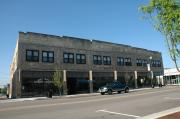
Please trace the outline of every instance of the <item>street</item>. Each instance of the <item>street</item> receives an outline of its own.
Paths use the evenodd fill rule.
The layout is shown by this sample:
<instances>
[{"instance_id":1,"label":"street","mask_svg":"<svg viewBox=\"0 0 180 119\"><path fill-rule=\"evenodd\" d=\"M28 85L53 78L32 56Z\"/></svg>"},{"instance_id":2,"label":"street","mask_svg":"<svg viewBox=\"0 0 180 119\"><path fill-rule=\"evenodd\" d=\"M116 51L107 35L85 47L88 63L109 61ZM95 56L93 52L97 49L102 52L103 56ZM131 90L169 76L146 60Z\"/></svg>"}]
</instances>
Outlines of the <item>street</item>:
<instances>
[{"instance_id":1,"label":"street","mask_svg":"<svg viewBox=\"0 0 180 119\"><path fill-rule=\"evenodd\" d=\"M77 97L57 99L39 100L8 103L0 103L0 119L57 119L133 119L141 117L163 111L173 108L180 107L180 87L176 86L172 87L168 87L158 88L146 90L138 91L127 93L108 95L99 95L88 97Z\"/></svg>"}]
</instances>

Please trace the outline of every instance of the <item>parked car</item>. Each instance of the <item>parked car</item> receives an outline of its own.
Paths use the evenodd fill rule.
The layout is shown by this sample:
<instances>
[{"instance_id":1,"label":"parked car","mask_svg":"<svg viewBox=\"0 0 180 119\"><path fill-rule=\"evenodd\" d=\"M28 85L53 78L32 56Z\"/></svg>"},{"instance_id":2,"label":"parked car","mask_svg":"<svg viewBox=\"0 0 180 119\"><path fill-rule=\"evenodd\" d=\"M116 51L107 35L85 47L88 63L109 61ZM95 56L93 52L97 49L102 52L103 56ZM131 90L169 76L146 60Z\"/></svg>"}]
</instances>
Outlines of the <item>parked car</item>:
<instances>
[{"instance_id":1,"label":"parked car","mask_svg":"<svg viewBox=\"0 0 180 119\"><path fill-rule=\"evenodd\" d=\"M99 93L100 91L101 95L104 95L106 93L110 95L114 92L122 93L121 92L121 91L125 91L125 93L128 93L129 92L129 88L126 84L122 84L119 82L111 82L113 83L109 83L104 86L99 88Z\"/></svg>"}]
</instances>

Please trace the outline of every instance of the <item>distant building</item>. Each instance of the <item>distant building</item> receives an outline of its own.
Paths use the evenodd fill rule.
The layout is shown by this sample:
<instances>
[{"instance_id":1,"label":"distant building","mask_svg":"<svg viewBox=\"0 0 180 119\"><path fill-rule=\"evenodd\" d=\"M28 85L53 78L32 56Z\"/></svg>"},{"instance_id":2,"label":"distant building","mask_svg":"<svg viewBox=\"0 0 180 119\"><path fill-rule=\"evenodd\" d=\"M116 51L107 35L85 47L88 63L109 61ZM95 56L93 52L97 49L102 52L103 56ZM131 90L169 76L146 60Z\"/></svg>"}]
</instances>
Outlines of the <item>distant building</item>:
<instances>
[{"instance_id":1,"label":"distant building","mask_svg":"<svg viewBox=\"0 0 180 119\"><path fill-rule=\"evenodd\" d=\"M161 53L131 46L112 43L94 40L83 39L79 38L63 36L59 36L29 32L25 33L23 32L19 32L19 37L17 42L11 67L10 93L10 97L19 97L40 96L44 96L50 88L54 88L51 82L55 69L62 71L64 84L63 89L63 94L91 93L97 91L99 87L109 82L115 81L119 81L127 84L132 88L134 88L146 86L150 86L155 81L156 76L163 75L163 65Z\"/></svg>"},{"instance_id":2,"label":"distant building","mask_svg":"<svg viewBox=\"0 0 180 119\"><path fill-rule=\"evenodd\" d=\"M167 85L180 85L180 72L178 72L176 68L171 68L173 69L165 69L164 72L164 80L165 80Z\"/></svg>"}]
</instances>

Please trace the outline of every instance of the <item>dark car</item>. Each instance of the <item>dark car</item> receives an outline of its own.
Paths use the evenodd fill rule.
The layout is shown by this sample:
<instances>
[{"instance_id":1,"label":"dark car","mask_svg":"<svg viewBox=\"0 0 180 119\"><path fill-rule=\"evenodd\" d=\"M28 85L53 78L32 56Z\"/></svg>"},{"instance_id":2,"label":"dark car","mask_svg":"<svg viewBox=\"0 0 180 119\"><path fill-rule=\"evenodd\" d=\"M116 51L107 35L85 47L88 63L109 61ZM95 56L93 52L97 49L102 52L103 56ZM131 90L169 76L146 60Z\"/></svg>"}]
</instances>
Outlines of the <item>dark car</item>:
<instances>
[{"instance_id":1,"label":"dark car","mask_svg":"<svg viewBox=\"0 0 180 119\"><path fill-rule=\"evenodd\" d=\"M125 84L123 84L119 82L111 82L113 83L109 83L104 86L99 88L99 92L103 95L106 93L110 95L114 92L122 93L121 92L121 91L125 91L125 93L128 93L129 91L129 87Z\"/></svg>"}]
</instances>

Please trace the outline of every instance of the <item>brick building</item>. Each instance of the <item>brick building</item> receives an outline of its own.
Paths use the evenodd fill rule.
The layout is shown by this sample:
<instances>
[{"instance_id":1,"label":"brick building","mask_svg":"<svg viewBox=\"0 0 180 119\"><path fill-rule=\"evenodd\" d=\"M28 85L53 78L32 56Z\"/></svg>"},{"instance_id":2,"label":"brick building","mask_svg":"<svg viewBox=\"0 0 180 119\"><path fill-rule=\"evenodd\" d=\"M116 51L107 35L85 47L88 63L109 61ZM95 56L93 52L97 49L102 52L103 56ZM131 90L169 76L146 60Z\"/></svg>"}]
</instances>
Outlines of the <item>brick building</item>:
<instances>
[{"instance_id":1,"label":"brick building","mask_svg":"<svg viewBox=\"0 0 180 119\"><path fill-rule=\"evenodd\" d=\"M20 31L16 46L10 70L11 71L10 88L10 97L15 97L44 96L51 87L51 82L55 69L62 71L64 84L63 87L63 93L66 94L89 93L97 91L98 88L108 82L116 81L117 80L123 83L127 84L132 88L147 86L151 85L154 78L159 75L163 75L163 66L162 57L160 52L152 51L140 48L136 48L131 46L100 41L77 38L64 36L59 36L44 34L29 32L25 33ZM148 69L147 64L150 64Z\"/></svg>"}]
</instances>

